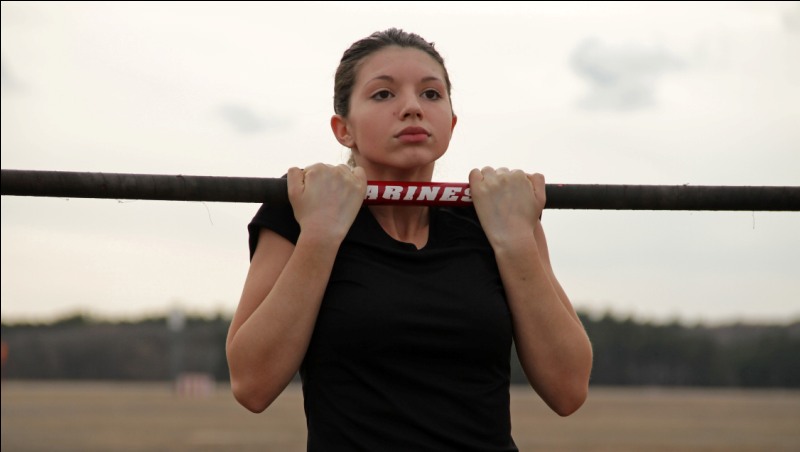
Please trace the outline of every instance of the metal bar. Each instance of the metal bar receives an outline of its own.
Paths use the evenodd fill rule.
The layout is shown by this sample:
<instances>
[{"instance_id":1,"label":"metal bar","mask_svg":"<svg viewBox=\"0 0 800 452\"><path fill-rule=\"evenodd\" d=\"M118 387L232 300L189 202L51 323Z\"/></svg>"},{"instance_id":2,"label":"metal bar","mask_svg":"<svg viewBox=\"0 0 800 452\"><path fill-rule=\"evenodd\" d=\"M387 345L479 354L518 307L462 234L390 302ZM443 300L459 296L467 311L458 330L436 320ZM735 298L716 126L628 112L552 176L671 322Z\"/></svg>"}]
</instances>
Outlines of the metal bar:
<instances>
[{"instance_id":1,"label":"metal bar","mask_svg":"<svg viewBox=\"0 0 800 452\"><path fill-rule=\"evenodd\" d=\"M133 199L152 200L271 203L287 203L288 197L285 178L267 178L130 174L20 170L3 170L0 179L0 194L10 196L81 198ZM800 211L800 186L735 186L547 184L547 209L655 210L765 211ZM373 204L463 205L470 203L467 183L420 183L371 181L365 202ZM435 196L430 194L436 186L440 187Z\"/></svg>"},{"instance_id":2,"label":"metal bar","mask_svg":"<svg viewBox=\"0 0 800 452\"><path fill-rule=\"evenodd\" d=\"M0 195L75 198L92 198L193 201L244 202L266 202L283 203L288 201L286 181L281 179L262 178L132 174L48 171L14 170L3 169L0 175Z\"/></svg>"}]
</instances>

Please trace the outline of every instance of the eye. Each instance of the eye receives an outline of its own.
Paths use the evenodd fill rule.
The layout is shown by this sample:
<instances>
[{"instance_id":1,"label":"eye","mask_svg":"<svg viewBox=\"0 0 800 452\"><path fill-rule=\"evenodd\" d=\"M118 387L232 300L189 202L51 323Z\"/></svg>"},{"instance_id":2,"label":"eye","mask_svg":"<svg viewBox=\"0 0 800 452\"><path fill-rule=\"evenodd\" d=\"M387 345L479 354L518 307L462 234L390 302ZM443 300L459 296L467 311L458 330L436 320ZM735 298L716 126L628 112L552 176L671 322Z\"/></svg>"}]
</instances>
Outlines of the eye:
<instances>
[{"instance_id":1,"label":"eye","mask_svg":"<svg viewBox=\"0 0 800 452\"><path fill-rule=\"evenodd\" d=\"M429 100L437 100L441 98L442 97L440 93L437 90L433 89L429 89L422 93L423 97Z\"/></svg>"},{"instance_id":2,"label":"eye","mask_svg":"<svg viewBox=\"0 0 800 452\"><path fill-rule=\"evenodd\" d=\"M371 98L377 100L384 100L388 99L394 95L389 91L387 90L380 90L372 95Z\"/></svg>"}]
</instances>

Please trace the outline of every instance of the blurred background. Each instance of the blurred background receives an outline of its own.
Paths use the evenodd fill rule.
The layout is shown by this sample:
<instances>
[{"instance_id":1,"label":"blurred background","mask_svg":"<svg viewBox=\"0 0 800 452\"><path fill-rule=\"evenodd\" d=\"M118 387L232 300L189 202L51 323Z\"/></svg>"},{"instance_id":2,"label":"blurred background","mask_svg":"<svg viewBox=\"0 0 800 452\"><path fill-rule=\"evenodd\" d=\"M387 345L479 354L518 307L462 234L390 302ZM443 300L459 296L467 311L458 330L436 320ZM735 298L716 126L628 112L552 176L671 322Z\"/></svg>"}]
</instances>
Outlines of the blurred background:
<instances>
[{"instance_id":1,"label":"blurred background","mask_svg":"<svg viewBox=\"0 0 800 452\"><path fill-rule=\"evenodd\" d=\"M330 133L334 71L345 48L374 31L395 27L421 34L443 54L453 83L453 105L459 120L449 151L438 165L435 181L464 182L472 167L503 166L544 173L550 183L737 185L800 185L800 2L262 2L2 2L2 168L150 174L279 177L290 167L319 162L344 163L348 155ZM44 390L24 382L89 381L156 383L172 401L221 397L220 404L230 403L223 341L248 268L246 225L259 206L252 204L2 197L3 435L28 428L35 433L4 445L3 450L57 450L59 442L41 447L44 412L60 413L51 406L34 415L32 396ZM597 356L592 381L594 387L770 389L769 409L753 411L751 399L732 409L718 400L703 406L749 413L714 436L735 439L734 431L768 418L752 450L800 447L800 438L781 422L800 422L800 217L798 213L754 212L646 212L550 210L544 217L554 269L587 326ZM228 437L247 437L229 432L185 446L246 450L246 444L225 442ZM588 441L616 451L643 447L606 440ZM596 392L597 403L626 401L626 394ZM652 392L639 393L632 414L654 401ZM302 402L291 395L297 424L302 433ZM738 439L718 450L744 450L749 441ZM55 418L63 425L76 414L68 410ZM699 451L703 436L686 447ZM514 382L525 381L515 363ZM608 405L597 405L597 413L612 412Z\"/></svg>"}]
</instances>

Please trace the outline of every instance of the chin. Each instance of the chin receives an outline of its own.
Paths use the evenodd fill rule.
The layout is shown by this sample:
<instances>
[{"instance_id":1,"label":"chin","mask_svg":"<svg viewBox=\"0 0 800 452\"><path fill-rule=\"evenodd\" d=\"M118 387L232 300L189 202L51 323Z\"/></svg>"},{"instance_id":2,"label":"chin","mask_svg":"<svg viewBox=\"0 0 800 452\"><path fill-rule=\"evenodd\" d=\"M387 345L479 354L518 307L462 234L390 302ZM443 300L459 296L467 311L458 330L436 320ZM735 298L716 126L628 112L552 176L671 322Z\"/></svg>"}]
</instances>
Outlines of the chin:
<instances>
[{"instance_id":1,"label":"chin","mask_svg":"<svg viewBox=\"0 0 800 452\"><path fill-rule=\"evenodd\" d=\"M398 159L398 163L409 169L422 167L433 164L441 158L445 153L435 153L426 151L424 152L415 152L407 154L404 158Z\"/></svg>"}]
</instances>

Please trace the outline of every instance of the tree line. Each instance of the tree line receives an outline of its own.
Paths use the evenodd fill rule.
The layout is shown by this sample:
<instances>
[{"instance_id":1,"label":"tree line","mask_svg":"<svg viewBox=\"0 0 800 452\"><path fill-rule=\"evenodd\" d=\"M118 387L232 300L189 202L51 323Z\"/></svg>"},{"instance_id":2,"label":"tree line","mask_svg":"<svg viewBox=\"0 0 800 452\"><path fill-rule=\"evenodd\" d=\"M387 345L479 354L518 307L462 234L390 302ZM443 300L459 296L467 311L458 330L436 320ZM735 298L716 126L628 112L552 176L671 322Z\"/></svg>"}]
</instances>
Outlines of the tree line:
<instances>
[{"instance_id":1,"label":"tree line","mask_svg":"<svg viewBox=\"0 0 800 452\"><path fill-rule=\"evenodd\" d=\"M722 386L800 388L800 321L787 325L765 325L735 324L713 327L684 325L676 321L668 324L641 322L608 314L596 317L580 314L593 346L594 360L591 383L597 385ZM75 314L50 323L2 324L2 339L9 352L3 367L3 379L102 380L172 380L183 372L204 373L221 382L229 380L225 351L225 340L230 319L220 315L213 317L189 316L178 330L162 316L130 321L103 321L84 314ZM512 349L512 382L522 384L527 380Z\"/></svg>"}]
</instances>

